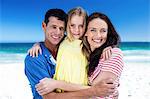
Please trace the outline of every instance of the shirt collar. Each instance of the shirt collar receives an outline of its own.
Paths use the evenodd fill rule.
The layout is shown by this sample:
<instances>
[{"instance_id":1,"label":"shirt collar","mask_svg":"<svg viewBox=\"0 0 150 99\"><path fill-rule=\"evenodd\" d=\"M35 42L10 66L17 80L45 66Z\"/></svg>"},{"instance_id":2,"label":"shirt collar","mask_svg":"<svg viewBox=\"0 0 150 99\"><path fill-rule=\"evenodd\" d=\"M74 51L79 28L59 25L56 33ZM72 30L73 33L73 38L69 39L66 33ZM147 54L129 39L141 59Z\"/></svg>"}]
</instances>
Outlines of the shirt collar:
<instances>
[{"instance_id":1,"label":"shirt collar","mask_svg":"<svg viewBox=\"0 0 150 99\"><path fill-rule=\"evenodd\" d=\"M44 43L45 42L40 42L40 46L42 50L42 54L48 59L51 64L56 65L56 61L49 50L47 48Z\"/></svg>"}]
</instances>

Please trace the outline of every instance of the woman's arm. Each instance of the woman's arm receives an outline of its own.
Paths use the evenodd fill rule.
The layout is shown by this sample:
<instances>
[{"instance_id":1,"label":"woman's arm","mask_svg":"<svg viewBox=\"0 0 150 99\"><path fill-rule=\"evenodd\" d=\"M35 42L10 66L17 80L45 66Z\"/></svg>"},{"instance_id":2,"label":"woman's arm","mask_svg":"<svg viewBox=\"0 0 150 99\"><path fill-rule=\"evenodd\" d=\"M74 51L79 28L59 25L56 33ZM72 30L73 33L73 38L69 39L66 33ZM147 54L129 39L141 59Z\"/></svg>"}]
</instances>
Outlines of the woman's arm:
<instances>
[{"instance_id":1,"label":"woman's arm","mask_svg":"<svg viewBox=\"0 0 150 99\"><path fill-rule=\"evenodd\" d=\"M40 95L43 95L53 91L58 88L63 90L66 91L75 91L83 89L90 88L90 86L85 86L77 84L68 83L63 81L60 81L49 78L45 78L41 80L40 79L40 83L36 85L36 89Z\"/></svg>"}]
</instances>

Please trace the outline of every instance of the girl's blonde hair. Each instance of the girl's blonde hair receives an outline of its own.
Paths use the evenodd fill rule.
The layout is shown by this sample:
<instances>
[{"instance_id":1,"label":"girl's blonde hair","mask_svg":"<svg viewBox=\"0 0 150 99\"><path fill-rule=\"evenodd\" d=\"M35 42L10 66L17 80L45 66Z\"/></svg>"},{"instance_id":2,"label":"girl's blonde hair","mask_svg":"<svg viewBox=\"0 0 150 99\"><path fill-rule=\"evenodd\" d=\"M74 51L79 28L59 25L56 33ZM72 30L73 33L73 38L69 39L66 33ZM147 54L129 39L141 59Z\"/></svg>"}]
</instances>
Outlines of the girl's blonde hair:
<instances>
[{"instance_id":1,"label":"girl's blonde hair","mask_svg":"<svg viewBox=\"0 0 150 99\"><path fill-rule=\"evenodd\" d=\"M81 16L82 16L84 20L83 23L84 21L83 26L84 31L83 31L85 34L86 25L87 15L86 11L82 8L81 7L77 7L72 9L68 12L68 18L67 27L66 32L67 30L67 39L68 37L69 41L73 41L74 39L72 34L70 30L70 23L72 16L76 15ZM80 39L85 35L83 33L83 35Z\"/></svg>"}]
</instances>

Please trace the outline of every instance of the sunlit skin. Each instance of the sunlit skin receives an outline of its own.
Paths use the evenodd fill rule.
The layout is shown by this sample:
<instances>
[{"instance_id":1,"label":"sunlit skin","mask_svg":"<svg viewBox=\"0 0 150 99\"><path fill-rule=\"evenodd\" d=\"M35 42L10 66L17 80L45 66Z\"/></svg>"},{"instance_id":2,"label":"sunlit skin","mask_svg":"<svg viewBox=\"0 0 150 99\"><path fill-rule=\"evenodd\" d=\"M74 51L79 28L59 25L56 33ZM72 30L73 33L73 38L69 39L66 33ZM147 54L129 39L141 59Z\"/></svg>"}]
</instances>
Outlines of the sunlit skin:
<instances>
[{"instance_id":1,"label":"sunlit skin","mask_svg":"<svg viewBox=\"0 0 150 99\"><path fill-rule=\"evenodd\" d=\"M90 45L92 51L97 48L101 46L106 42L107 38L107 36L108 26L106 22L99 18L94 18L96 19L91 20L89 23L87 31L85 35L87 36L87 39Z\"/></svg>"},{"instance_id":2,"label":"sunlit skin","mask_svg":"<svg viewBox=\"0 0 150 99\"><path fill-rule=\"evenodd\" d=\"M60 42L64 35L65 27L63 26L65 26L63 21L59 20L57 19L59 18L54 17L50 17L49 20L48 25L47 23L47 27L46 25L43 21L42 26L45 33L45 41L51 43L52 45L56 45Z\"/></svg>"},{"instance_id":3,"label":"sunlit skin","mask_svg":"<svg viewBox=\"0 0 150 99\"><path fill-rule=\"evenodd\" d=\"M70 21L70 26L69 24L70 30L70 31L74 39L78 39L83 35L84 31L85 31L83 27L84 25L82 24L84 24L83 20L84 22L83 16L73 15Z\"/></svg>"},{"instance_id":4,"label":"sunlit skin","mask_svg":"<svg viewBox=\"0 0 150 99\"><path fill-rule=\"evenodd\" d=\"M64 36L65 26L65 25L64 21L58 20L58 18L56 17L51 17L50 16L49 21L47 25L46 24L45 22L42 23L42 27L45 34L45 45L50 51L51 49L51 52L55 59L56 57L58 45Z\"/></svg>"}]
</instances>

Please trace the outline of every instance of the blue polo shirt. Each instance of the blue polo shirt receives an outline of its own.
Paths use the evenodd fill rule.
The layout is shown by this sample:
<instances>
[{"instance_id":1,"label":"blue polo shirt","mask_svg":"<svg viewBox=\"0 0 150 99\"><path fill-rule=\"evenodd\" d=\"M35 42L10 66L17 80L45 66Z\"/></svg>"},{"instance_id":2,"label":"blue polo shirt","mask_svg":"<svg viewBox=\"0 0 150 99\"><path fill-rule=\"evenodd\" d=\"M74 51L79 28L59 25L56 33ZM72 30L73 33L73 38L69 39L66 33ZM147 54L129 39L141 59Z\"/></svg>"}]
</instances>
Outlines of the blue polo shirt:
<instances>
[{"instance_id":1,"label":"blue polo shirt","mask_svg":"<svg viewBox=\"0 0 150 99\"><path fill-rule=\"evenodd\" d=\"M27 76L28 80L29 80L33 95L34 99L42 99L42 98L38 93L35 88L35 85L39 83L40 80L46 77L48 78L52 78L55 72L56 61L55 60L52 55L49 51L45 46L44 43L40 43L40 46L42 50L42 55L39 54L38 57L34 57L34 58L28 55L26 56L25 61L25 75Z\"/></svg>"}]
</instances>

